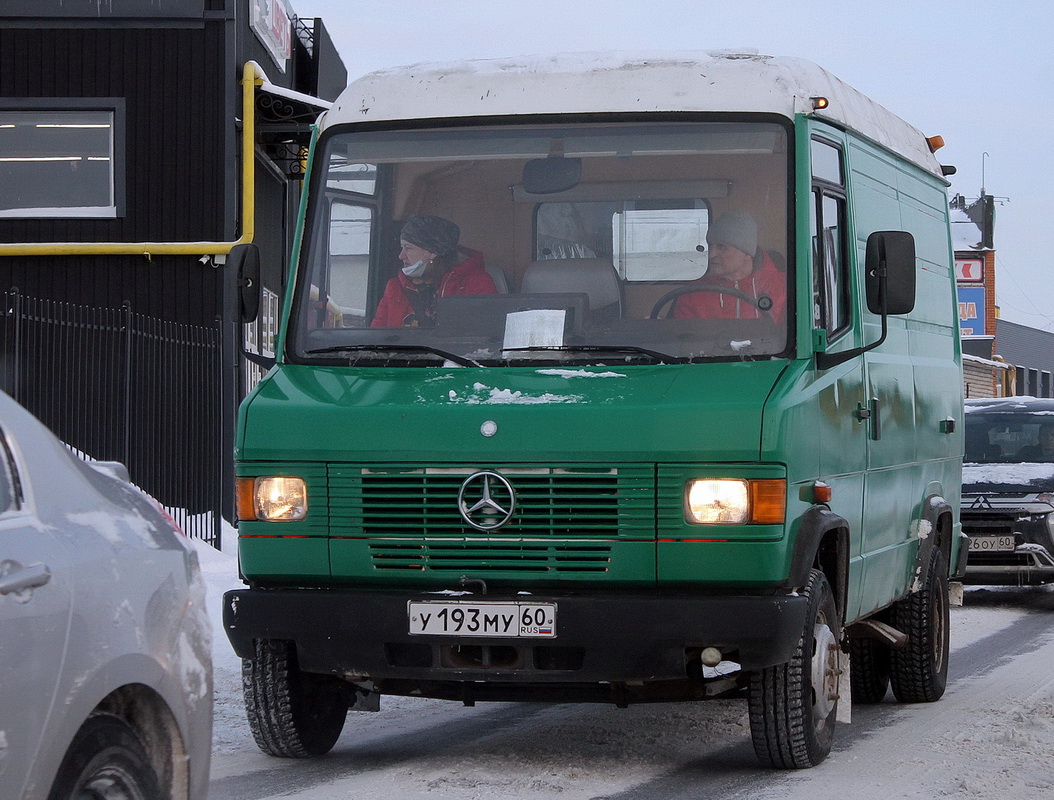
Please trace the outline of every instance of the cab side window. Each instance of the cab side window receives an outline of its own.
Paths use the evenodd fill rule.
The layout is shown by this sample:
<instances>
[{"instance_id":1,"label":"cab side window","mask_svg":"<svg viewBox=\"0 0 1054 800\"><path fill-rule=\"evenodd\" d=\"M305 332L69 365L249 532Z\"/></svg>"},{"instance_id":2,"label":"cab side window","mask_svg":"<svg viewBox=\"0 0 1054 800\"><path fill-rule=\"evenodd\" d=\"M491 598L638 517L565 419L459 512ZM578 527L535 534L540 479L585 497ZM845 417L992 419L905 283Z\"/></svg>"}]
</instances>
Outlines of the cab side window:
<instances>
[{"instance_id":1,"label":"cab side window","mask_svg":"<svg viewBox=\"0 0 1054 800\"><path fill-rule=\"evenodd\" d=\"M846 240L846 194L842 150L833 143L820 139L813 139L811 143L812 169L812 248L814 283L814 327L826 330L829 339L833 339L849 327L851 306L850 281Z\"/></svg>"}]
</instances>

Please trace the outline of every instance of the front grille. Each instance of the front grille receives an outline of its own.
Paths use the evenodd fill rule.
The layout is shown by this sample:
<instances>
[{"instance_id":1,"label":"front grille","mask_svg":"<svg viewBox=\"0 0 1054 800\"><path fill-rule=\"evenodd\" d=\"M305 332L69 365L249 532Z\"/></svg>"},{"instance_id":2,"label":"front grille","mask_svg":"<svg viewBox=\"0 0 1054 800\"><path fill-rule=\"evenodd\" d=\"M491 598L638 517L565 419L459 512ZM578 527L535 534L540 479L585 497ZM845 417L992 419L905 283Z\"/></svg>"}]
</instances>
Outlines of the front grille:
<instances>
[{"instance_id":1,"label":"front grille","mask_svg":"<svg viewBox=\"0 0 1054 800\"><path fill-rule=\"evenodd\" d=\"M613 541L655 540L655 484L653 465L604 466L590 465L567 468L540 468L528 465L472 467L456 466L429 467L332 465L329 478L330 534L335 537L366 538L373 568L388 572L462 572L475 570L589 575L610 570ZM467 524L459 512L458 493L466 479L483 468L497 472L511 483L516 493L516 512L506 525L494 531L481 531Z\"/></svg>"},{"instance_id":2,"label":"front grille","mask_svg":"<svg viewBox=\"0 0 1054 800\"><path fill-rule=\"evenodd\" d=\"M1015 523L1020 516L1018 512L1007 513L989 512L970 512L962 511L961 518L963 532L969 535L1008 535L1014 533Z\"/></svg>"},{"instance_id":3,"label":"front grille","mask_svg":"<svg viewBox=\"0 0 1054 800\"><path fill-rule=\"evenodd\" d=\"M454 542L432 541L419 543L387 542L371 544L369 548L374 566L378 569L392 571L406 570L411 571L458 572L475 569L484 569L491 572L538 572L572 574L599 573L607 571L611 560L611 548L606 546L579 546L538 544L533 542L518 544L486 541L476 542Z\"/></svg>"},{"instance_id":4,"label":"front grille","mask_svg":"<svg viewBox=\"0 0 1054 800\"><path fill-rule=\"evenodd\" d=\"M993 552L989 553L974 551L969 554L967 563L970 568L989 567L1027 567L1035 564L1035 558L1031 553L1008 552Z\"/></svg>"}]
</instances>

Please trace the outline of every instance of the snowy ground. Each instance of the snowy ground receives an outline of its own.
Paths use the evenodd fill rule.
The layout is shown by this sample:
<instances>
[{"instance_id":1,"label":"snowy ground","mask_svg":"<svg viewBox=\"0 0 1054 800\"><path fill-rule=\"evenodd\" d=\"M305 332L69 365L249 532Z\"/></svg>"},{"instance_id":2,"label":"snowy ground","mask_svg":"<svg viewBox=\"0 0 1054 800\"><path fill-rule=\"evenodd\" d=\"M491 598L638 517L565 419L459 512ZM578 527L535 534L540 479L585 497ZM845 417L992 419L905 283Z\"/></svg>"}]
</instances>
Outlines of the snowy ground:
<instances>
[{"instance_id":1,"label":"snowy ground","mask_svg":"<svg viewBox=\"0 0 1054 800\"><path fill-rule=\"evenodd\" d=\"M953 668L958 662L960 674L943 700L935 705L856 707L853 725L841 728L834 754L817 769L787 774L756 769L750 747L745 704L739 701L639 706L623 710L605 706L482 704L474 709L439 701L384 697L380 714L352 714L339 743L330 757L310 763L272 759L258 752L245 720L240 687L240 663L231 650L220 623L220 597L226 589L239 587L234 551L235 533L227 530L224 553L203 545L198 547L214 629L215 718L211 800L259 800L276 797L328 800L365 797L411 799L591 800L695 797L685 786L709 787L707 795L764 800L949 797L984 800L1002 796L1054 797L1054 669L1054 627L1044 620L1054 612L1054 590L967 590L965 606L952 611ZM1036 632L1026 651L1007 659L994 640L1006 628L1029 618ZM989 640L997 647L990 657L977 653ZM968 676L960 673L969 658L979 661Z\"/></svg>"}]
</instances>

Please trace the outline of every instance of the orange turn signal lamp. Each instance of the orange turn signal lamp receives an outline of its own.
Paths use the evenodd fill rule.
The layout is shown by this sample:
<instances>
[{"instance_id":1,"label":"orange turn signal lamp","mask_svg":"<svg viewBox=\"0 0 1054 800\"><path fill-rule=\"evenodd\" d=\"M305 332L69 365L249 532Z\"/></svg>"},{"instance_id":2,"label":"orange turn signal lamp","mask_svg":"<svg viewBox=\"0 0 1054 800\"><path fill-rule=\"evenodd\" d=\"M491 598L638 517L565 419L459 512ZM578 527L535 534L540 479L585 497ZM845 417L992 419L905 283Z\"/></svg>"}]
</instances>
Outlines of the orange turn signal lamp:
<instances>
[{"instance_id":1,"label":"orange turn signal lamp","mask_svg":"<svg viewBox=\"0 0 1054 800\"><path fill-rule=\"evenodd\" d=\"M814 482L813 491L813 501L817 503L827 503L831 501L832 497L832 488L827 484L821 481Z\"/></svg>"},{"instance_id":2,"label":"orange turn signal lamp","mask_svg":"<svg viewBox=\"0 0 1054 800\"><path fill-rule=\"evenodd\" d=\"M754 524L782 524L785 520L786 498L786 481L782 479L754 480L748 481L751 499L751 507L750 522Z\"/></svg>"}]
</instances>

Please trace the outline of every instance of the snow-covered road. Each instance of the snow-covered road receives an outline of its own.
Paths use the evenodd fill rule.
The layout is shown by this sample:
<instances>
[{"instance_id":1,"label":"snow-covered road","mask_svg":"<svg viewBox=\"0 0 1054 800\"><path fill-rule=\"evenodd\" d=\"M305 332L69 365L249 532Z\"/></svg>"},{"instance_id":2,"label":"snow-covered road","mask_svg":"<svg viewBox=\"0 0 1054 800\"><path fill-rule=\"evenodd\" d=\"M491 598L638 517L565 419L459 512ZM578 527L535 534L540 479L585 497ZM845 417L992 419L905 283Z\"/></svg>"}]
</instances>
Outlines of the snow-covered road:
<instances>
[{"instance_id":1,"label":"snow-covered road","mask_svg":"<svg viewBox=\"0 0 1054 800\"><path fill-rule=\"evenodd\" d=\"M239 667L220 625L220 594L239 585L234 555L199 547L213 617L216 701L211 800L263 800L276 797L327 800L362 798L456 800L668 800L709 797L749 800L845 800L849 798L935 798L1054 797L1054 589L968 589L964 606L952 609L952 652L949 691L938 704L904 706L888 700L879 706L854 708L852 725L840 727L834 751L825 763L811 770L784 774L758 768L750 743L745 703L735 700L630 707L483 703L473 708L440 701L384 697L380 714L351 713L340 741L328 757L312 761L274 759L258 752L244 718Z\"/></svg>"}]
</instances>

